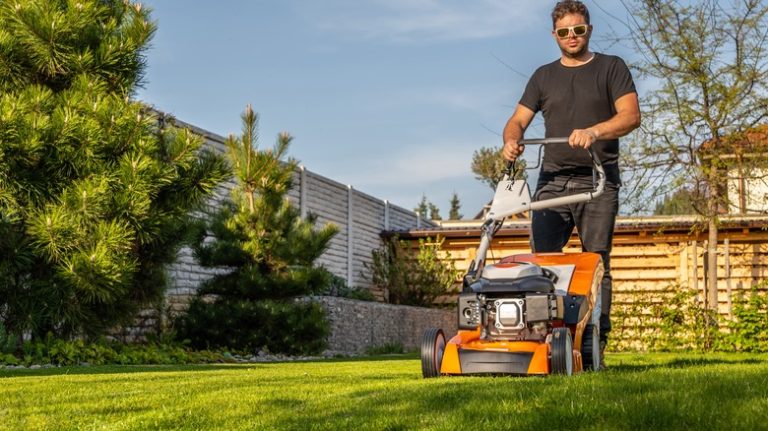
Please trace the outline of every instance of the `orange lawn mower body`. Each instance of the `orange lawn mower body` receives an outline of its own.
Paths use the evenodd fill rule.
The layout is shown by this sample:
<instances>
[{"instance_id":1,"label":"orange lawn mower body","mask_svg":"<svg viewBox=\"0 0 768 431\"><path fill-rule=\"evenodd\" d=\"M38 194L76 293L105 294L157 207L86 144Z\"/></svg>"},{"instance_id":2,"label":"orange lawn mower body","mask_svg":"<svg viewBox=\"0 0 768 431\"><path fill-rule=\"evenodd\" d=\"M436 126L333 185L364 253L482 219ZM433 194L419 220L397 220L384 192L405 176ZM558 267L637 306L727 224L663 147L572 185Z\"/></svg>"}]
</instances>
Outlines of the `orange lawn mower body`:
<instances>
[{"instance_id":1,"label":"orange lawn mower body","mask_svg":"<svg viewBox=\"0 0 768 431\"><path fill-rule=\"evenodd\" d=\"M602 193L605 181L603 169L595 155L590 151L597 180L594 191L541 201L531 201L529 188L524 180L515 180L513 165L509 166L497 188L491 208L486 218L476 260L471 264L458 299L458 333L447 341L442 329L430 328L424 334L421 345L422 373L425 378L452 375L525 375L572 374L587 370L598 371L600 366L599 325L601 302L602 259L598 253L536 253L509 256L494 264L485 265L485 257L493 237L506 217L526 211L588 201ZM564 137L521 141L524 145L567 143Z\"/></svg>"}]
</instances>

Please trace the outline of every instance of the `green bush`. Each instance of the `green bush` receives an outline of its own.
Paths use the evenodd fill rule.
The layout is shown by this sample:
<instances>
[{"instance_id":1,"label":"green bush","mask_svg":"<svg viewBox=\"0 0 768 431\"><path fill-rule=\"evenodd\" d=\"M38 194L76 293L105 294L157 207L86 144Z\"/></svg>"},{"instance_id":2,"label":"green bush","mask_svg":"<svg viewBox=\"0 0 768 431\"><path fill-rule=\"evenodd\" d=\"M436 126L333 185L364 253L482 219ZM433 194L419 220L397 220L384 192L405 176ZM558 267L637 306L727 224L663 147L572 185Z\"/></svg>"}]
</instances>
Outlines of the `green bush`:
<instances>
[{"instance_id":1,"label":"green bush","mask_svg":"<svg viewBox=\"0 0 768 431\"><path fill-rule=\"evenodd\" d=\"M430 307L434 305L435 299L449 292L458 276L458 272L452 262L450 254L446 252L444 259L439 255L444 240L438 237L434 242L431 238L419 239L419 248L416 254L412 253L407 242L400 240L396 237L392 237L384 241L381 248L372 252L372 262L366 265L370 279L375 285L385 290L388 302L396 304Z\"/></svg>"},{"instance_id":2,"label":"green bush","mask_svg":"<svg viewBox=\"0 0 768 431\"><path fill-rule=\"evenodd\" d=\"M697 299L697 292L677 285L671 285L666 288L660 301L658 295L644 294L637 294L632 303L614 304L612 318L614 328L610 335L610 347L614 350L644 350L661 351L712 350L718 336L717 327L717 317L711 310L706 310Z\"/></svg>"},{"instance_id":3,"label":"green bush","mask_svg":"<svg viewBox=\"0 0 768 431\"><path fill-rule=\"evenodd\" d=\"M25 342L18 357L12 354L0 354L0 364L15 365L50 364L64 366L78 365L85 363L92 365L147 365L151 364L166 365L223 362L223 354L209 351L192 351L179 345L169 344L123 344L101 340L96 342L87 342L81 339L69 341L48 337L45 341Z\"/></svg>"},{"instance_id":4,"label":"green bush","mask_svg":"<svg viewBox=\"0 0 768 431\"><path fill-rule=\"evenodd\" d=\"M366 355L373 356L380 355L397 354L401 354L405 353L405 348L401 342L394 342L378 346L370 347L365 350Z\"/></svg>"},{"instance_id":5,"label":"green bush","mask_svg":"<svg viewBox=\"0 0 768 431\"><path fill-rule=\"evenodd\" d=\"M331 274L331 281L327 290L320 293L324 295L365 301L375 301L373 294L367 289L352 288L348 286L345 279L337 275Z\"/></svg>"},{"instance_id":6,"label":"green bush","mask_svg":"<svg viewBox=\"0 0 768 431\"><path fill-rule=\"evenodd\" d=\"M5 354L1 356L0 357L0 364L9 365L18 365L21 363L20 362L14 355L10 354Z\"/></svg>"},{"instance_id":7,"label":"green bush","mask_svg":"<svg viewBox=\"0 0 768 431\"><path fill-rule=\"evenodd\" d=\"M17 350L19 338L16 335L10 334L6 331L5 327L0 319L0 354L7 354L15 352Z\"/></svg>"},{"instance_id":8,"label":"green bush","mask_svg":"<svg viewBox=\"0 0 768 431\"><path fill-rule=\"evenodd\" d=\"M748 295L742 295L735 300L733 306L733 317L727 324L728 331L723 336L722 349L751 352L768 352L768 292L762 289L768 286L768 282L764 282L760 285L753 286Z\"/></svg>"},{"instance_id":9,"label":"green bush","mask_svg":"<svg viewBox=\"0 0 768 431\"><path fill-rule=\"evenodd\" d=\"M192 303L187 314L179 320L178 337L187 341L192 348L203 349L230 348L253 352L264 347L269 351L297 355L314 354L323 350L330 330L324 311L318 303L306 302L263 300L259 301L235 300L207 303L201 298ZM232 328L242 328L237 331Z\"/></svg>"},{"instance_id":10,"label":"green bush","mask_svg":"<svg viewBox=\"0 0 768 431\"><path fill-rule=\"evenodd\" d=\"M723 316L704 308L697 298L697 292L680 286L669 286L663 294L662 300L655 300L652 294L637 294L632 303L615 303L612 317L614 329L611 333L609 346L613 350L681 351L685 350L708 351L733 351L764 352L768 351L768 295L764 282L753 287L748 294L737 297L734 301L732 317Z\"/></svg>"}]
</instances>

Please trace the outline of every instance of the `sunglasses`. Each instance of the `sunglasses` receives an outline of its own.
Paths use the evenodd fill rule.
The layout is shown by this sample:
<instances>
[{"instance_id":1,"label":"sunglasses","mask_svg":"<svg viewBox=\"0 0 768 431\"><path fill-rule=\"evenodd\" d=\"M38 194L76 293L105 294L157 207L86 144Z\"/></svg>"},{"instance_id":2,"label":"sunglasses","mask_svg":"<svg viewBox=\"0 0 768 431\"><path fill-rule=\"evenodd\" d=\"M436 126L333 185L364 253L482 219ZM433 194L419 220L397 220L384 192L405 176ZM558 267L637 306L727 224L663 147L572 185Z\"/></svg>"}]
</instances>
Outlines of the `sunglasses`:
<instances>
[{"instance_id":1,"label":"sunglasses","mask_svg":"<svg viewBox=\"0 0 768 431\"><path fill-rule=\"evenodd\" d=\"M581 25L576 25L568 27L563 27L555 29L555 33L558 38L563 39L568 38L572 31L574 36L578 37L585 36L588 31L588 24L579 24Z\"/></svg>"}]
</instances>

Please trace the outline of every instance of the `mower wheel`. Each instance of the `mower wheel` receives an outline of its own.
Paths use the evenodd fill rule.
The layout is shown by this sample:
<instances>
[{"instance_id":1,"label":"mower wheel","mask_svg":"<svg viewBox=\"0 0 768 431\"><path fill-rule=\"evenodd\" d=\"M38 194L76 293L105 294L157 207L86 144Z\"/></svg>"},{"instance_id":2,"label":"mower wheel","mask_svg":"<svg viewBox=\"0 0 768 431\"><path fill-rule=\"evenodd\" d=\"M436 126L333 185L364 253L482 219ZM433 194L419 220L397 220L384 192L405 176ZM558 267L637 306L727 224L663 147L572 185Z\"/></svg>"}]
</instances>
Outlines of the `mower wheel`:
<instances>
[{"instance_id":1,"label":"mower wheel","mask_svg":"<svg viewBox=\"0 0 768 431\"><path fill-rule=\"evenodd\" d=\"M430 328L425 331L422 339L421 346L422 374L424 378L440 377L440 370L445 349L446 341L443 330L435 328Z\"/></svg>"},{"instance_id":2,"label":"mower wheel","mask_svg":"<svg viewBox=\"0 0 768 431\"><path fill-rule=\"evenodd\" d=\"M553 329L551 343L551 370L552 374L573 375L573 343L569 328L564 327Z\"/></svg>"},{"instance_id":3,"label":"mower wheel","mask_svg":"<svg viewBox=\"0 0 768 431\"><path fill-rule=\"evenodd\" d=\"M600 355L599 330L596 324L586 324L582 338L582 346L581 350L584 369L590 371L598 371L600 368Z\"/></svg>"}]
</instances>

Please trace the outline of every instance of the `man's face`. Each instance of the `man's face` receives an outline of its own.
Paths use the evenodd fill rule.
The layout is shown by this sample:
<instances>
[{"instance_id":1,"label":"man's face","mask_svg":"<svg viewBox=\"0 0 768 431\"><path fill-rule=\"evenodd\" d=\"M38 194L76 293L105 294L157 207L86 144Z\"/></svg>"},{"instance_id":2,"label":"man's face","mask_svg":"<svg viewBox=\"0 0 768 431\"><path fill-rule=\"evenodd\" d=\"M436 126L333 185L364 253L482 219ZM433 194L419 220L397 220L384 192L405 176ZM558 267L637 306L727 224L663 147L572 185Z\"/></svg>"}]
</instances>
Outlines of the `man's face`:
<instances>
[{"instance_id":1,"label":"man's face","mask_svg":"<svg viewBox=\"0 0 768 431\"><path fill-rule=\"evenodd\" d=\"M592 28L591 26L587 25L585 18L579 14L567 14L555 22L555 29L552 34L565 57L576 58L587 52ZM584 28L579 26L586 26L586 32L580 31ZM559 37L566 33L566 37ZM576 35L583 33L580 37Z\"/></svg>"}]
</instances>

